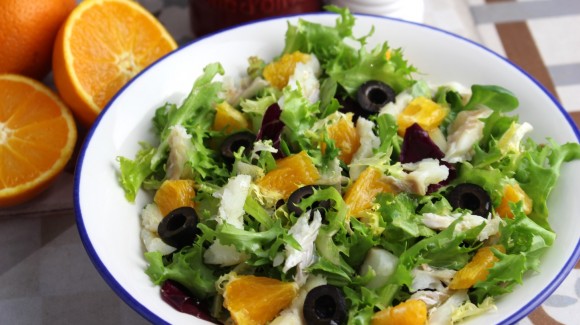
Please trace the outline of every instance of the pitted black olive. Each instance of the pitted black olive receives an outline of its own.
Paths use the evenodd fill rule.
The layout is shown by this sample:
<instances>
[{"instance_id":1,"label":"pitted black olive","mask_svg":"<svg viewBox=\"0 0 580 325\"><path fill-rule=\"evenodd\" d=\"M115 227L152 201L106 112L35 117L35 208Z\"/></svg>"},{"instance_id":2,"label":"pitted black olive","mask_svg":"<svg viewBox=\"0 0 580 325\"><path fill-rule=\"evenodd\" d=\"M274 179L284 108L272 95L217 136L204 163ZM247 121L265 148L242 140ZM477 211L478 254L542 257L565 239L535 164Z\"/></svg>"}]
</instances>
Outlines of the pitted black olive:
<instances>
[{"instance_id":1,"label":"pitted black olive","mask_svg":"<svg viewBox=\"0 0 580 325\"><path fill-rule=\"evenodd\" d=\"M360 86L357 92L357 101L361 109L367 113L374 114L379 112L384 106L390 102L395 102L396 93L390 86L380 81L370 80Z\"/></svg>"},{"instance_id":2,"label":"pitted black olive","mask_svg":"<svg viewBox=\"0 0 580 325\"><path fill-rule=\"evenodd\" d=\"M298 206L302 200L307 198L311 196L317 188L316 186L312 185L308 185L300 188L294 191L289 197L287 203L287 208L289 212L294 213L294 215L298 217L305 212ZM331 204L329 200L327 200L314 202L310 207L311 211L319 210L324 219L325 211L331 208Z\"/></svg>"},{"instance_id":3,"label":"pitted black olive","mask_svg":"<svg viewBox=\"0 0 580 325\"><path fill-rule=\"evenodd\" d=\"M178 249L190 245L194 242L199 231L197 227L198 221L198 217L196 211L190 207L181 207L171 211L168 215L164 217L158 226L158 233L163 242Z\"/></svg>"},{"instance_id":4,"label":"pitted black olive","mask_svg":"<svg viewBox=\"0 0 580 325\"><path fill-rule=\"evenodd\" d=\"M225 139L221 146L221 154L226 162L231 163L235 160L234 154L242 147L244 147L244 153L247 154L252 150L254 142L256 141L256 136L252 133L248 131L243 131L241 132L233 133Z\"/></svg>"},{"instance_id":5,"label":"pitted black olive","mask_svg":"<svg viewBox=\"0 0 580 325\"><path fill-rule=\"evenodd\" d=\"M307 325L336 325L345 324L347 319L347 307L345 298L341 290L337 287L330 285L323 285L312 289L308 293L305 299L303 309L303 314Z\"/></svg>"},{"instance_id":6,"label":"pitted black olive","mask_svg":"<svg viewBox=\"0 0 580 325\"><path fill-rule=\"evenodd\" d=\"M275 204L275 208L277 209L284 205L285 203L286 202L282 199L279 199Z\"/></svg>"},{"instance_id":7,"label":"pitted black olive","mask_svg":"<svg viewBox=\"0 0 580 325\"><path fill-rule=\"evenodd\" d=\"M483 188L478 185L469 183L463 183L458 185L447 195L447 199L454 209L460 208L472 211L472 214L487 218L487 217L491 211L491 199L488 193Z\"/></svg>"},{"instance_id":8,"label":"pitted black olive","mask_svg":"<svg viewBox=\"0 0 580 325\"><path fill-rule=\"evenodd\" d=\"M359 116L365 117L365 118L371 115L363 111L357 101L347 96L348 97L341 98L343 97L338 97L336 98L341 106L340 111L343 113L353 113L353 117L352 119L354 123L356 123L358 119Z\"/></svg>"}]
</instances>

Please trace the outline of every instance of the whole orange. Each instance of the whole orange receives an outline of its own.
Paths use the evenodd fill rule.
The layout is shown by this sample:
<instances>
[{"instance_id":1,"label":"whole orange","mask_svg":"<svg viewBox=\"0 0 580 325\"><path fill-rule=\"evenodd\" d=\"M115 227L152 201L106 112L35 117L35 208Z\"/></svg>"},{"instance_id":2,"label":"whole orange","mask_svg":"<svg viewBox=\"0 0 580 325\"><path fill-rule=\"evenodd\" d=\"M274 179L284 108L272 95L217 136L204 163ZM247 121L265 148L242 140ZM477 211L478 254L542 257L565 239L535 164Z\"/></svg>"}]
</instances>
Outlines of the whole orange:
<instances>
[{"instance_id":1,"label":"whole orange","mask_svg":"<svg viewBox=\"0 0 580 325\"><path fill-rule=\"evenodd\" d=\"M37 79L42 79L50 71L52 51L57 32L68 15L76 5L76 0L37 0L33 1L13 0L0 0L0 73L12 73L24 75Z\"/></svg>"}]
</instances>

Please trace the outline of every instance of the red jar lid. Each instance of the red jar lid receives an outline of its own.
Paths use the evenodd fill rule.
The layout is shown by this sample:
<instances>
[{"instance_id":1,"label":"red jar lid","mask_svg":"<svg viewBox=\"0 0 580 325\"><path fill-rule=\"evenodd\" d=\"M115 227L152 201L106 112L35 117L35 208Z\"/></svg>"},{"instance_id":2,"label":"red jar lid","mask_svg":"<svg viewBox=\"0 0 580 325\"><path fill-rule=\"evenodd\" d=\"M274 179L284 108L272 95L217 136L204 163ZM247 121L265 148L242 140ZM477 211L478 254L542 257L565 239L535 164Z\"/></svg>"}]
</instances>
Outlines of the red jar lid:
<instances>
[{"instance_id":1,"label":"red jar lid","mask_svg":"<svg viewBox=\"0 0 580 325\"><path fill-rule=\"evenodd\" d=\"M190 13L191 27L194 34L197 37L231 26L246 22L263 18L292 14L322 11L322 0L190 0L189 4L190 8Z\"/></svg>"}]
</instances>

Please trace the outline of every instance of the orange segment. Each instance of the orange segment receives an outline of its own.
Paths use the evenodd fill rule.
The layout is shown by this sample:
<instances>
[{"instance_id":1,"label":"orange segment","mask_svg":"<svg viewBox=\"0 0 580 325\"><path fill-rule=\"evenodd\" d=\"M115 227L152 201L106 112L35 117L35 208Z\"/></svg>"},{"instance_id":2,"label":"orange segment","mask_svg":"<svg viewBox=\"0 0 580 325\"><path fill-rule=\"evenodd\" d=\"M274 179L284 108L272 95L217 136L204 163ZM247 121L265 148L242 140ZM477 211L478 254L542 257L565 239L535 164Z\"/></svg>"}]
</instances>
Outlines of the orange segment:
<instances>
[{"instance_id":1,"label":"orange segment","mask_svg":"<svg viewBox=\"0 0 580 325\"><path fill-rule=\"evenodd\" d=\"M301 152L281 159L276 161L276 168L267 173L264 177L257 181L257 185L263 190L274 193L282 198L287 199L294 191L303 186L313 184L321 177L315 165L305 151Z\"/></svg>"},{"instance_id":2,"label":"orange segment","mask_svg":"<svg viewBox=\"0 0 580 325\"><path fill-rule=\"evenodd\" d=\"M0 76L0 206L10 206L19 204L31 199L47 187L50 183L62 170L72 155L77 136L75 122L69 110L49 89L37 81L21 76L6 74Z\"/></svg>"},{"instance_id":3,"label":"orange segment","mask_svg":"<svg viewBox=\"0 0 580 325\"><path fill-rule=\"evenodd\" d=\"M298 291L298 287L295 283L285 282L270 278L253 276L240 276L227 283L224 294L224 305L229 311L233 320L238 325L258 325L265 324L275 318L278 313L290 305L292 301L296 296Z\"/></svg>"},{"instance_id":4,"label":"orange segment","mask_svg":"<svg viewBox=\"0 0 580 325\"><path fill-rule=\"evenodd\" d=\"M382 172L376 168L372 167L367 167L360 175L357 179L348 189L344 196L344 200L348 207L348 216L357 216L359 213L372 207L373 202L375 198L379 193L386 192L395 193L394 188L382 178Z\"/></svg>"},{"instance_id":5,"label":"orange segment","mask_svg":"<svg viewBox=\"0 0 580 325\"><path fill-rule=\"evenodd\" d=\"M478 282L486 279L489 273L489 270L498 260L489 246L478 249L478 250L470 262L457 272L448 287L455 290L462 289L468 289ZM500 245L492 246L500 251L500 252L505 253L505 248Z\"/></svg>"},{"instance_id":6,"label":"orange segment","mask_svg":"<svg viewBox=\"0 0 580 325\"><path fill-rule=\"evenodd\" d=\"M89 0L81 2L72 12L58 33L53 54L53 64L54 80L62 98L73 110L83 124L90 125L115 93L141 70L177 47L176 43L162 25L149 12L134 1L122 0Z\"/></svg>"},{"instance_id":7,"label":"orange segment","mask_svg":"<svg viewBox=\"0 0 580 325\"><path fill-rule=\"evenodd\" d=\"M496 212L503 218L513 218L514 215L510 208L509 203L515 203L523 201L523 209L525 214L528 215L532 212L532 200L523 190L517 183L513 185L509 184L505 186L504 190L504 194L501 202L499 206L495 208Z\"/></svg>"},{"instance_id":8,"label":"orange segment","mask_svg":"<svg viewBox=\"0 0 580 325\"><path fill-rule=\"evenodd\" d=\"M223 131L228 134L246 129L249 127L249 123L241 112L237 110L225 101L216 105L216 113L213 125L213 129L217 131Z\"/></svg>"},{"instance_id":9,"label":"orange segment","mask_svg":"<svg viewBox=\"0 0 580 325\"><path fill-rule=\"evenodd\" d=\"M195 184L193 180L165 180L155 194L154 201L159 208L163 216L168 215L172 210L186 206L194 208L194 204L193 200L196 194L194 186Z\"/></svg>"},{"instance_id":10,"label":"orange segment","mask_svg":"<svg viewBox=\"0 0 580 325\"><path fill-rule=\"evenodd\" d=\"M385 309L374 314L372 318L371 325L422 325L426 323L427 319L427 307L424 301L418 300L408 300L402 303L401 303L396 306Z\"/></svg>"},{"instance_id":11,"label":"orange segment","mask_svg":"<svg viewBox=\"0 0 580 325\"><path fill-rule=\"evenodd\" d=\"M342 117L335 123L327 127L328 137L334 141L338 149L339 147L340 153L339 158L347 164L350 163L354 155L360 146L360 138L352 120L353 113L349 113ZM322 150L324 154L325 146L323 142Z\"/></svg>"},{"instance_id":12,"label":"orange segment","mask_svg":"<svg viewBox=\"0 0 580 325\"><path fill-rule=\"evenodd\" d=\"M310 56L308 54L302 53L297 51L293 53L284 55L278 60L269 64L264 68L263 73L264 79L268 81L272 86L282 90L287 84L290 78L294 73L295 68L297 63L301 62L305 63L309 60Z\"/></svg>"},{"instance_id":13,"label":"orange segment","mask_svg":"<svg viewBox=\"0 0 580 325\"><path fill-rule=\"evenodd\" d=\"M418 123L422 128L428 132L437 127L441 124L448 113L449 109L446 107L438 104L430 99L423 97L417 97L410 102L397 118L398 128L398 133L402 136L404 136L406 129L415 123Z\"/></svg>"}]
</instances>

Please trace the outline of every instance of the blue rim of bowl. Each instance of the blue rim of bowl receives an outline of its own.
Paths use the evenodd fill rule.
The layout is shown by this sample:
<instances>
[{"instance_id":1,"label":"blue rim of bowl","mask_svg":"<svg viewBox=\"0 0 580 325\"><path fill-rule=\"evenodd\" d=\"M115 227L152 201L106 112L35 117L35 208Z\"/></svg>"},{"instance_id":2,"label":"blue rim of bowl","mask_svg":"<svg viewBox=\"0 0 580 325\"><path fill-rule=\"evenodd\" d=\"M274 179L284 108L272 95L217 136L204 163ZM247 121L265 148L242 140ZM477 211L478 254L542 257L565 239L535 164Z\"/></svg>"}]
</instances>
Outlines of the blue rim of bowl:
<instances>
[{"instance_id":1,"label":"blue rim of bowl","mask_svg":"<svg viewBox=\"0 0 580 325\"><path fill-rule=\"evenodd\" d=\"M249 25L258 24L266 21L325 15L337 15L330 12L317 12L266 18L242 24L203 36L183 45L162 57L143 70L124 86L120 90L109 102L95 121L86 136L77 161L77 168L74 179L74 207L78 232L91 261L101 276L119 297L133 309L149 321L156 324L170 324L152 312L129 293L122 286L108 270L97 254L90 240L84 224L80 204L79 189L85 154L94 133L102 117L108 110L117 97L140 76L169 56L193 44L208 38L239 28ZM436 31L467 42L491 54L512 66L528 78L549 97L563 115L574 132L578 141L580 142L580 131L568 113L558 101L543 85L527 72L513 62L481 44L451 32L433 26L391 17L368 14L356 14L356 16L377 18L409 24ZM564 266L552 281L537 295L527 304L504 319L498 324L512 324L527 316L555 291L571 271L580 258L580 238L572 254L566 262Z\"/></svg>"}]
</instances>

